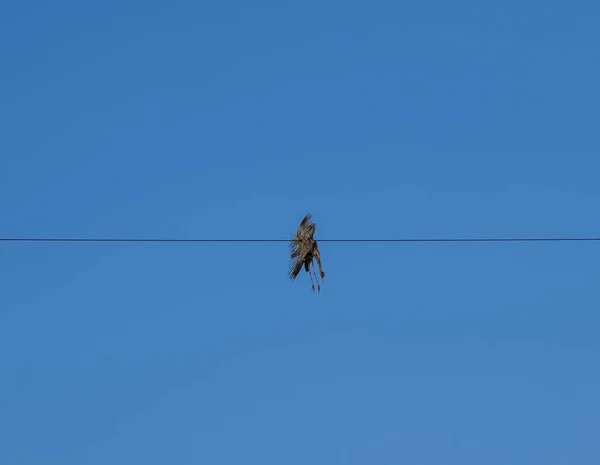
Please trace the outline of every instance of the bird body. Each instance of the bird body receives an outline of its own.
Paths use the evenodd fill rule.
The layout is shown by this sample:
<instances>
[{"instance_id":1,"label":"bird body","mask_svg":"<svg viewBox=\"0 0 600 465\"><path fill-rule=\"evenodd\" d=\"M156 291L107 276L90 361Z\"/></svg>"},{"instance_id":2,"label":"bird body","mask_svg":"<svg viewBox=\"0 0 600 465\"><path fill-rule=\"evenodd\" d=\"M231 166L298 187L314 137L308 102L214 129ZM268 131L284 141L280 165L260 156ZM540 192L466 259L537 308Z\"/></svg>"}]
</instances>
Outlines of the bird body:
<instances>
[{"instance_id":1,"label":"bird body","mask_svg":"<svg viewBox=\"0 0 600 465\"><path fill-rule=\"evenodd\" d=\"M317 283L318 292L320 292L320 282L324 278L325 274L322 268L320 252L317 241L313 237L317 226L311 220L311 215L309 212L302 220L293 239L289 243L291 252L290 257L291 258L288 275L291 280L295 280L302 268L308 273L311 279L313 293L315 290L315 285L313 279L313 273ZM319 277L314 270L314 260L316 260L319 270Z\"/></svg>"}]
</instances>

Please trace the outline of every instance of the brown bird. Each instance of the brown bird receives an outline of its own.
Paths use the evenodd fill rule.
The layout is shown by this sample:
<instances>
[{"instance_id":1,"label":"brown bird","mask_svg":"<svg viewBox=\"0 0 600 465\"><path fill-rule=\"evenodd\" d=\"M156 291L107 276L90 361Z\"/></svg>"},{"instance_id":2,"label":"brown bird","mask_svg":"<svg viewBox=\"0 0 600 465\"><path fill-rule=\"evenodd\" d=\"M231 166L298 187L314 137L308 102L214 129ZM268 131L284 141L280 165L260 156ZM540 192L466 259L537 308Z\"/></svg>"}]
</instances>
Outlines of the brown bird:
<instances>
[{"instance_id":1,"label":"brown bird","mask_svg":"<svg viewBox=\"0 0 600 465\"><path fill-rule=\"evenodd\" d=\"M315 232L316 226L311 220L311 215L309 212L302 220L298 228L295 236L289 243L291 253L290 258L291 258L288 275L291 280L295 280L303 266L310 276L313 292L315 292L315 284L312 276L313 273L316 280L318 292L320 292L320 281L314 269L314 258L317 262L321 281L325 276L321 263L321 259L317 241L313 237ZM311 273L311 265L312 266L312 275Z\"/></svg>"}]
</instances>

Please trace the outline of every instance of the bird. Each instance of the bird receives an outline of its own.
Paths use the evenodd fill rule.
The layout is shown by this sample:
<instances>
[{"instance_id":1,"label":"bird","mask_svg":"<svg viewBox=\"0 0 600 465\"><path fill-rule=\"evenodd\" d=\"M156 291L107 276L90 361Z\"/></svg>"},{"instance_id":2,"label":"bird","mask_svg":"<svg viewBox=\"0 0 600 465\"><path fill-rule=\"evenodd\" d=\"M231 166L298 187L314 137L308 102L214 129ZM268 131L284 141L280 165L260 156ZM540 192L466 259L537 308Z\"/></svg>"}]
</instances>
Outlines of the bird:
<instances>
[{"instance_id":1,"label":"bird","mask_svg":"<svg viewBox=\"0 0 600 465\"><path fill-rule=\"evenodd\" d=\"M293 239L289 240L290 254L290 261L288 275L291 280L295 280L304 265L305 272L309 273L311 281L313 294L315 291L315 283L312 278L314 273L318 291L320 294L322 278L326 277L322 267L320 251L317 242L313 237L317 226L312 221L311 213L307 213L302 220ZM319 270L320 280L315 271L314 260L316 260Z\"/></svg>"}]
</instances>

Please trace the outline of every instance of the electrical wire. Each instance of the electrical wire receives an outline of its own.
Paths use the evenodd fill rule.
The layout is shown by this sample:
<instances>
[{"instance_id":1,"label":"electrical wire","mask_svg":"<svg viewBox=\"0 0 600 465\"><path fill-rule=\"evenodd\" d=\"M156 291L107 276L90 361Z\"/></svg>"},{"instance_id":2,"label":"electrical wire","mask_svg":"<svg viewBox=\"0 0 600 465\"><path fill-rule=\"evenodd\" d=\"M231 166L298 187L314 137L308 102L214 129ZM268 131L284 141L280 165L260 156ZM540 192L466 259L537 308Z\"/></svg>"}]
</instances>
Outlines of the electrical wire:
<instances>
[{"instance_id":1,"label":"electrical wire","mask_svg":"<svg viewBox=\"0 0 600 465\"><path fill-rule=\"evenodd\" d=\"M199 239L155 238L92 238L70 237L0 237L0 242L52 242L75 243L216 243L220 242L224 243L275 242L289 242L293 239ZM460 242L464 243L487 242L600 242L600 237L510 237L488 238L468 237L464 238L408 238L386 239L317 239L318 242L390 243L453 243Z\"/></svg>"}]
</instances>

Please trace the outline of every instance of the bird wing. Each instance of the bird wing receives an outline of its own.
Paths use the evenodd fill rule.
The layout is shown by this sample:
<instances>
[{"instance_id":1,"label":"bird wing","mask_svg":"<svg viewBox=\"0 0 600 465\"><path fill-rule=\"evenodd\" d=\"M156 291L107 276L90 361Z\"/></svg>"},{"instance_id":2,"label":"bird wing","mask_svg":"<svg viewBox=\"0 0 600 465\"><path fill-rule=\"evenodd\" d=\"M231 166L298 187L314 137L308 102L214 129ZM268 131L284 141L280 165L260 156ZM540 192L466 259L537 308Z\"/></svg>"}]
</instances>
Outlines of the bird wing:
<instances>
[{"instance_id":1,"label":"bird wing","mask_svg":"<svg viewBox=\"0 0 600 465\"><path fill-rule=\"evenodd\" d=\"M312 220L312 215L309 213L307 213L300 223L300 227L311 224L312 223L311 218Z\"/></svg>"},{"instance_id":2,"label":"bird wing","mask_svg":"<svg viewBox=\"0 0 600 465\"><path fill-rule=\"evenodd\" d=\"M307 254L305 243L303 241L299 241L295 238L296 239L291 240L289 244L291 252L290 257L290 262L289 266L288 275L291 280L295 279L301 270Z\"/></svg>"},{"instance_id":3,"label":"bird wing","mask_svg":"<svg viewBox=\"0 0 600 465\"><path fill-rule=\"evenodd\" d=\"M290 254L290 263L288 273L289 278L293 280L295 279L301 270L303 265L308 259L312 249L312 240L316 227L312 221L312 217L310 213L307 213L302 220L298 228L295 236L289 243L291 253Z\"/></svg>"},{"instance_id":4,"label":"bird wing","mask_svg":"<svg viewBox=\"0 0 600 465\"><path fill-rule=\"evenodd\" d=\"M296 233L296 237L300 239L305 239L312 238L316 229L316 225L312 221L312 217L310 213L307 213L301 222Z\"/></svg>"}]
</instances>

